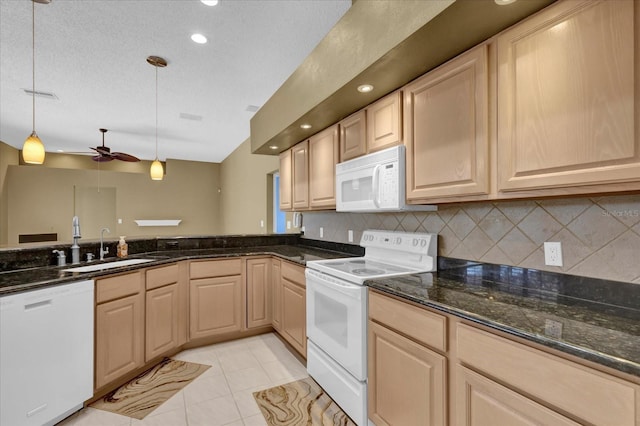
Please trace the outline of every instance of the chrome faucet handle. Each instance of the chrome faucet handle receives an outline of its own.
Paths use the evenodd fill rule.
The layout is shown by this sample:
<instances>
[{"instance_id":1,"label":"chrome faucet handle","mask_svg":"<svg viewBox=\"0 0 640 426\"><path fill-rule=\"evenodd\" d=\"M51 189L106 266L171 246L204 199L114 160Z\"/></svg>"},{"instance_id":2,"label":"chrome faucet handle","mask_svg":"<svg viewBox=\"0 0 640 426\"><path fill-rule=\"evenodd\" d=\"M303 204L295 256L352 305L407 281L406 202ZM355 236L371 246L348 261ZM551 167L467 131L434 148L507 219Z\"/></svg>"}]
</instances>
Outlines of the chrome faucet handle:
<instances>
[{"instance_id":1,"label":"chrome faucet handle","mask_svg":"<svg viewBox=\"0 0 640 426\"><path fill-rule=\"evenodd\" d=\"M60 266L65 266L66 264L66 257L64 251L58 250L51 251L57 255L57 265Z\"/></svg>"},{"instance_id":2,"label":"chrome faucet handle","mask_svg":"<svg viewBox=\"0 0 640 426\"><path fill-rule=\"evenodd\" d=\"M92 253L86 253L86 261L88 262L92 262L94 259L94 254Z\"/></svg>"}]
</instances>

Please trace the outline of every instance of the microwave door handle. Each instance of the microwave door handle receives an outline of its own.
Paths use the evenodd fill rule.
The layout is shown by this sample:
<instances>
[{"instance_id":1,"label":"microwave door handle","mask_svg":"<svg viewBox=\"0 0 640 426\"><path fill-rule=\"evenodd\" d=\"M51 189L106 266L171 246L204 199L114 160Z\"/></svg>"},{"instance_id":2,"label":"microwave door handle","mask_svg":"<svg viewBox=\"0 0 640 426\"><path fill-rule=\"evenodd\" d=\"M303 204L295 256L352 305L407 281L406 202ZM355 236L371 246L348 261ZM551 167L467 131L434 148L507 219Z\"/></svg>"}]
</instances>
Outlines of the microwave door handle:
<instances>
[{"instance_id":1,"label":"microwave door handle","mask_svg":"<svg viewBox=\"0 0 640 426\"><path fill-rule=\"evenodd\" d=\"M378 209L379 205L379 170L380 172L381 164L380 166L379 164L374 167L373 174L372 190L373 194L373 202L374 204Z\"/></svg>"}]
</instances>

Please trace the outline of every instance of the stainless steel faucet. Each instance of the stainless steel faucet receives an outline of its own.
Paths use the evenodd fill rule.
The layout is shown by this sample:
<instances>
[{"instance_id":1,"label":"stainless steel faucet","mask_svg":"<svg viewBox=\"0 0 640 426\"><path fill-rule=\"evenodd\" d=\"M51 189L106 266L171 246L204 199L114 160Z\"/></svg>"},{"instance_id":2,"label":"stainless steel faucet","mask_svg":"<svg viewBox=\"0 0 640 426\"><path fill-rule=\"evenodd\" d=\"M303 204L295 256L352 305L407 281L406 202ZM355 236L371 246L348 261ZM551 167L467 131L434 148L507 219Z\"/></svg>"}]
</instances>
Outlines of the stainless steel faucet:
<instances>
[{"instance_id":1,"label":"stainless steel faucet","mask_svg":"<svg viewBox=\"0 0 640 426\"><path fill-rule=\"evenodd\" d=\"M80 248L78 244L78 239L81 238L81 234L80 229L79 220L78 216L74 216L72 222L72 229L73 245L71 246L72 258L72 264L80 264Z\"/></svg>"},{"instance_id":2,"label":"stainless steel faucet","mask_svg":"<svg viewBox=\"0 0 640 426\"><path fill-rule=\"evenodd\" d=\"M103 237L105 230L109 235L110 233L110 229L105 227L101 229L100 246L100 253L99 251L100 256L100 260L104 260L104 255L108 253L109 252L109 248L108 247L104 248L103 243Z\"/></svg>"}]
</instances>

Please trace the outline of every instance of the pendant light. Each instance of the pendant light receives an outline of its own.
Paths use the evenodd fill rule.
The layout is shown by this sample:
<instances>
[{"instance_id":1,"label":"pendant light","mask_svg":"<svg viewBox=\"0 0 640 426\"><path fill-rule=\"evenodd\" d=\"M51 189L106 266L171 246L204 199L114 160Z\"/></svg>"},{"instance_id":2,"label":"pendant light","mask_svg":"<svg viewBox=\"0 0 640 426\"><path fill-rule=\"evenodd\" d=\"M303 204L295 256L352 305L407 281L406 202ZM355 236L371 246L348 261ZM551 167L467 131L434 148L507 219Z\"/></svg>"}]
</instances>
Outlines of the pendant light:
<instances>
[{"instance_id":1,"label":"pendant light","mask_svg":"<svg viewBox=\"0 0 640 426\"><path fill-rule=\"evenodd\" d=\"M43 164L45 157L45 150L43 145L35 130L35 95L36 91L35 84L35 3L49 4L50 0L32 0L32 132L28 138L25 141L22 148L22 154L24 162L28 164Z\"/></svg>"},{"instance_id":2,"label":"pendant light","mask_svg":"<svg viewBox=\"0 0 640 426\"><path fill-rule=\"evenodd\" d=\"M162 164L158 159L158 68L167 66L166 60L157 56L150 56L146 59L147 62L155 67L155 79L156 83L155 90L156 94L155 109L156 118L155 129L155 142L156 146L155 159L151 165L150 170L150 175L152 180L162 180L164 176L164 170Z\"/></svg>"}]
</instances>

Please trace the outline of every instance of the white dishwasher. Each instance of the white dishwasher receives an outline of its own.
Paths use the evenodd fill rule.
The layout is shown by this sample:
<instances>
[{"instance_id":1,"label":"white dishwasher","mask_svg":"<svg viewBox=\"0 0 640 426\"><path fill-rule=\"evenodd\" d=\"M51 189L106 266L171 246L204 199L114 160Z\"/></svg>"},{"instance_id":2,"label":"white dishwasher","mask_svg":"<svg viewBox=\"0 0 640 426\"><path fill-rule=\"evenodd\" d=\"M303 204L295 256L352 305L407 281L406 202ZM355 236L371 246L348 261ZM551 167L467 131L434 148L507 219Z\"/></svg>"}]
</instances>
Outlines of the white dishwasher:
<instances>
[{"instance_id":1,"label":"white dishwasher","mask_svg":"<svg viewBox=\"0 0 640 426\"><path fill-rule=\"evenodd\" d=\"M0 297L0 425L23 426L53 425L82 407L83 402L93 396L94 285L92 280L78 282Z\"/></svg>"}]
</instances>

